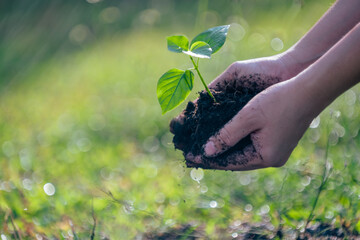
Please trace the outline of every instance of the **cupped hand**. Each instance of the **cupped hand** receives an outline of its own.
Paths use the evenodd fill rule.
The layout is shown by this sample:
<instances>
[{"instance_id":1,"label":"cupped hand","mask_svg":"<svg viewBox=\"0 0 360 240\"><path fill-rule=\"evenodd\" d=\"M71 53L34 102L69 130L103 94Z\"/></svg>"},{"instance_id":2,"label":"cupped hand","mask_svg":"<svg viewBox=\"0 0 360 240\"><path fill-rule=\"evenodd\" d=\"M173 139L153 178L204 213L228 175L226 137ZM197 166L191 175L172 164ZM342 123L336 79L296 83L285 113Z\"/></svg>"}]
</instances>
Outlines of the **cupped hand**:
<instances>
[{"instance_id":1,"label":"cupped hand","mask_svg":"<svg viewBox=\"0 0 360 240\"><path fill-rule=\"evenodd\" d=\"M237 61L230 65L225 71L209 84L209 88L217 90L221 90L225 82L236 81L236 84L241 85L245 87L251 83L251 81L257 81L258 86L260 89L264 89L278 82L287 80L296 75L301 69L292 56L291 52L268 57L260 58L243 61ZM170 124L170 131L175 135L176 130L181 128L184 122L184 116L182 112L181 114L172 120ZM264 76L268 76L259 81L258 82L259 77L247 78L245 82L240 76L247 76L251 75ZM179 149L183 149L182 147L187 143L178 143L175 147Z\"/></svg>"},{"instance_id":2,"label":"cupped hand","mask_svg":"<svg viewBox=\"0 0 360 240\"><path fill-rule=\"evenodd\" d=\"M232 81L238 81L237 84L240 84L246 87L247 82L243 82L239 81L239 77L244 76L255 75L263 75L268 77L267 82L259 82L260 85L267 87L272 85L278 82L287 80L297 75L302 69L299 64L297 64L295 59L292 57L292 53L283 53L275 56L253 59L242 61L237 61L232 64L220 75L213 81L209 84L209 88L217 90L221 90L222 86L222 83Z\"/></svg>"},{"instance_id":3,"label":"cupped hand","mask_svg":"<svg viewBox=\"0 0 360 240\"><path fill-rule=\"evenodd\" d=\"M286 163L291 153L317 113L311 109L311 104L299 85L298 81L290 80L273 85L256 96L216 134L210 138L204 147L205 157L215 157L232 147L243 138L250 134L253 145L248 146L243 152L237 152L228 156L232 163L225 167L212 162L207 166L203 164L203 156L194 156L190 154L186 156L188 167L204 167L213 169L232 170L236 171L249 170L268 167L279 167Z\"/></svg>"}]
</instances>

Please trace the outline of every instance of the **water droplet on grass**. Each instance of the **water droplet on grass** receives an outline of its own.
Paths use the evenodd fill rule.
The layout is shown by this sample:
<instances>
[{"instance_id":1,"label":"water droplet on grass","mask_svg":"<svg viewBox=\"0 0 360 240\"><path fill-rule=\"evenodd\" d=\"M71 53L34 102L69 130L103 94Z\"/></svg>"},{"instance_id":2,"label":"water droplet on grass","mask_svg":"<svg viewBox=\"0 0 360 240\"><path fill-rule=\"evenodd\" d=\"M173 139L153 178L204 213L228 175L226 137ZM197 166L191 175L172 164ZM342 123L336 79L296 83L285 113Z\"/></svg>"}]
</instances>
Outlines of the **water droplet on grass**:
<instances>
[{"instance_id":1,"label":"water droplet on grass","mask_svg":"<svg viewBox=\"0 0 360 240\"><path fill-rule=\"evenodd\" d=\"M260 210L261 214L266 214L270 211L270 207L267 205L263 205L265 206L262 206Z\"/></svg>"},{"instance_id":2,"label":"water droplet on grass","mask_svg":"<svg viewBox=\"0 0 360 240\"><path fill-rule=\"evenodd\" d=\"M247 186L246 185L250 184L251 180L250 176L246 174L240 176L240 181L241 185Z\"/></svg>"},{"instance_id":3,"label":"water droplet on grass","mask_svg":"<svg viewBox=\"0 0 360 240\"><path fill-rule=\"evenodd\" d=\"M125 204L123 207L123 211L127 214L132 214L133 210L134 212L134 207L130 204Z\"/></svg>"},{"instance_id":4,"label":"water droplet on grass","mask_svg":"<svg viewBox=\"0 0 360 240\"><path fill-rule=\"evenodd\" d=\"M251 204L246 204L245 207L245 211L248 212L252 211L253 207Z\"/></svg>"},{"instance_id":5,"label":"water droplet on grass","mask_svg":"<svg viewBox=\"0 0 360 240\"><path fill-rule=\"evenodd\" d=\"M211 208L215 208L219 205L218 204L217 202L213 200L214 201L210 201L209 205Z\"/></svg>"},{"instance_id":6,"label":"water droplet on grass","mask_svg":"<svg viewBox=\"0 0 360 240\"><path fill-rule=\"evenodd\" d=\"M54 185L51 183L46 183L43 188L45 193L49 196L53 196L54 195L56 190L55 189Z\"/></svg>"},{"instance_id":7,"label":"water droplet on grass","mask_svg":"<svg viewBox=\"0 0 360 240\"><path fill-rule=\"evenodd\" d=\"M191 170L190 175L193 180L199 183L200 183L200 180L202 180L204 176L203 168L202 170L201 168L195 169L195 168Z\"/></svg>"},{"instance_id":8,"label":"water droplet on grass","mask_svg":"<svg viewBox=\"0 0 360 240\"><path fill-rule=\"evenodd\" d=\"M312 128L317 128L319 126L320 122L320 116L317 116L311 123L309 127Z\"/></svg>"},{"instance_id":9,"label":"water droplet on grass","mask_svg":"<svg viewBox=\"0 0 360 240\"><path fill-rule=\"evenodd\" d=\"M203 193L206 193L208 191L208 187L206 186L201 186L200 190L202 194Z\"/></svg>"},{"instance_id":10,"label":"water droplet on grass","mask_svg":"<svg viewBox=\"0 0 360 240\"><path fill-rule=\"evenodd\" d=\"M311 182L311 177L309 176L304 176L306 177L302 178L301 183L303 186L308 186Z\"/></svg>"},{"instance_id":11,"label":"water droplet on grass","mask_svg":"<svg viewBox=\"0 0 360 240\"><path fill-rule=\"evenodd\" d=\"M341 112L339 110L335 110L334 112L333 110L333 115L335 118L339 118L341 116Z\"/></svg>"},{"instance_id":12,"label":"water droplet on grass","mask_svg":"<svg viewBox=\"0 0 360 240\"><path fill-rule=\"evenodd\" d=\"M312 129L309 131L309 135L308 136L309 140L311 143L315 143L320 139L321 135L320 131L317 127L317 129Z\"/></svg>"}]
</instances>

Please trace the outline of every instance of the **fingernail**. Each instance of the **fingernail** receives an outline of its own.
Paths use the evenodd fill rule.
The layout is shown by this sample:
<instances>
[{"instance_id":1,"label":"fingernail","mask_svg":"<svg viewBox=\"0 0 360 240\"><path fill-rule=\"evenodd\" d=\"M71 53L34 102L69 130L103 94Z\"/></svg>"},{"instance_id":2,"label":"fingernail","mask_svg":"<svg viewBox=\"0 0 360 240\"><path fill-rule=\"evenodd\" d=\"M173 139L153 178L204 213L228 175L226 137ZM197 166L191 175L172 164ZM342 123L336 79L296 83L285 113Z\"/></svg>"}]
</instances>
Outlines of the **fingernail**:
<instances>
[{"instance_id":1,"label":"fingernail","mask_svg":"<svg viewBox=\"0 0 360 240\"><path fill-rule=\"evenodd\" d=\"M209 157L214 156L216 153L216 149L213 141L209 141L205 146L204 149L205 155Z\"/></svg>"}]
</instances>

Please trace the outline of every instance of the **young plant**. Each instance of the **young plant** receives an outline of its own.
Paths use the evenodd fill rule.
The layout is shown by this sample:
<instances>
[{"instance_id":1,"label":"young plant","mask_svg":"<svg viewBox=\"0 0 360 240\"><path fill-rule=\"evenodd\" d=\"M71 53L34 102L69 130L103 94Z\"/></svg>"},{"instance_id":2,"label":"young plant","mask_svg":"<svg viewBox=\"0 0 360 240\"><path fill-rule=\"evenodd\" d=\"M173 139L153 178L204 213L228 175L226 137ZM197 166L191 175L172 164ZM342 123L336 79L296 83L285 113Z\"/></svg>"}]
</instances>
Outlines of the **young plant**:
<instances>
[{"instance_id":1,"label":"young plant","mask_svg":"<svg viewBox=\"0 0 360 240\"><path fill-rule=\"evenodd\" d=\"M197 35L190 43L187 37L183 35L176 35L167 37L167 42L168 50L177 53L183 53L189 56L194 68L198 75L207 92L213 99L215 103L216 100L207 86L199 70L199 58L210 58L212 54L216 53L225 43L227 33L230 25L224 25L211 28ZM190 93L193 87L194 75L192 69L182 70L173 68L162 75L158 81L157 88L157 95L163 114L175 108L183 102Z\"/></svg>"}]
</instances>

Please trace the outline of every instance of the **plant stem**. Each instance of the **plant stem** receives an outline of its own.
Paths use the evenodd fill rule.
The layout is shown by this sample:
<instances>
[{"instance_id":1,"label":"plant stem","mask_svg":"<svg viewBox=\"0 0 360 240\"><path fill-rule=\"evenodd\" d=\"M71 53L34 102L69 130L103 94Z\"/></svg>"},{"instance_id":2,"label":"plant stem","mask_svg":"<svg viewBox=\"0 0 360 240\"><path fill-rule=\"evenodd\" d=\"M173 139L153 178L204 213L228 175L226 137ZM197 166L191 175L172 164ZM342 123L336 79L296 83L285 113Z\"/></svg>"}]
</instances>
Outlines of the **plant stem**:
<instances>
[{"instance_id":1,"label":"plant stem","mask_svg":"<svg viewBox=\"0 0 360 240\"><path fill-rule=\"evenodd\" d=\"M215 103L217 103L216 99L215 98L208 87L207 86L207 85L204 80L201 74L200 73L199 68L198 70L198 65L197 65L191 55L190 58L194 66L194 67L198 74L201 80L201 81L209 95L211 96Z\"/></svg>"}]
</instances>

